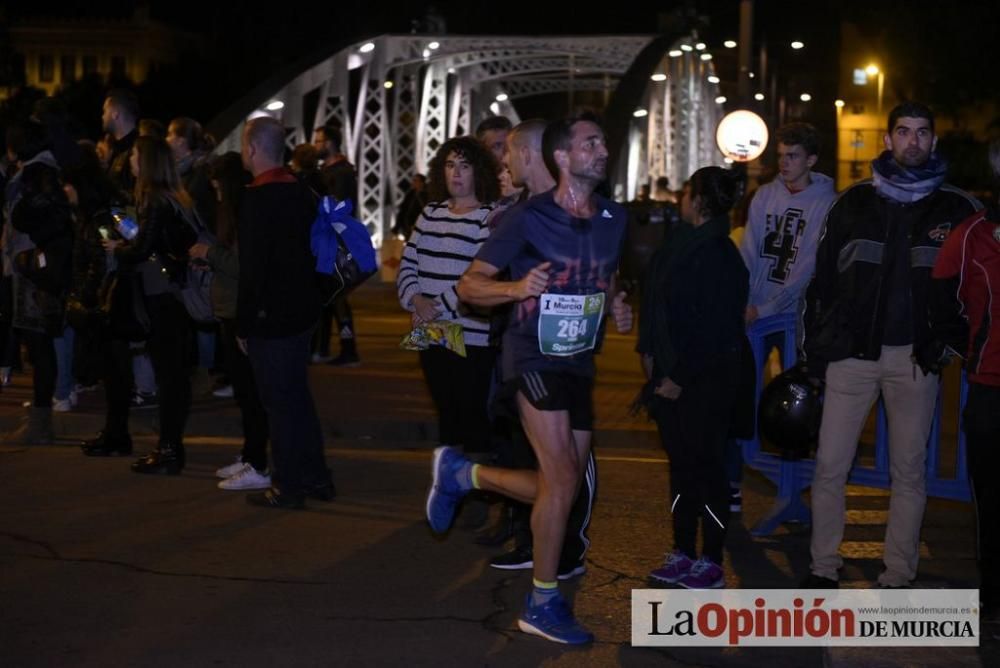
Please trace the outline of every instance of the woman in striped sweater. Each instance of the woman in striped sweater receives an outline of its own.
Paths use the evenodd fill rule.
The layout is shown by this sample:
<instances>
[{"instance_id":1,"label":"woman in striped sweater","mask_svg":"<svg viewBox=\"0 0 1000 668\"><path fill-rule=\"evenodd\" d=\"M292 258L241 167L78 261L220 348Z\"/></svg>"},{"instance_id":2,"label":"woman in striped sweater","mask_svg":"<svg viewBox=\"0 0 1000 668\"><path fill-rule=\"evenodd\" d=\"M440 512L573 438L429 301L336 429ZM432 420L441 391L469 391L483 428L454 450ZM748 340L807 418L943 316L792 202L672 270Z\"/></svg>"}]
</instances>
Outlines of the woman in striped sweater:
<instances>
[{"instance_id":1,"label":"woman in striped sweater","mask_svg":"<svg viewBox=\"0 0 1000 668\"><path fill-rule=\"evenodd\" d=\"M462 324L467 354L464 358L440 346L419 352L421 365L438 413L440 443L463 446L467 455L480 455L489 451L489 423L487 405L491 374L495 360L495 349L490 347L488 315L474 310L459 301L455 289L458 281L489 234L485 221L500 193L496 160L488 150L472 137L455 137L444 143L430 163L428 189L430 203L424 208L405 247L397 280L398 295L403 308L412 313L413 325L442 319Z\"/></svg>"}]
</instances>

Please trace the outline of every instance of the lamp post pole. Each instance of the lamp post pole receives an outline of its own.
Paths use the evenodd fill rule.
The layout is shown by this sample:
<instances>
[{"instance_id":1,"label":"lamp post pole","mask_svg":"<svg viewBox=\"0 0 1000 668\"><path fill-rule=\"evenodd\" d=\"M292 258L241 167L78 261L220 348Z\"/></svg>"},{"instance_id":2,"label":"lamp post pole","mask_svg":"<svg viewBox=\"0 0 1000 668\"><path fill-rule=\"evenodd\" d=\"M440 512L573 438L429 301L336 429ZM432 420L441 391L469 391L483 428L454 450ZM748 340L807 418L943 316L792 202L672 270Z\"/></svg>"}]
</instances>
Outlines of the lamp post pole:
<instances>
[{"instance_id":1,"label":"lamp post pole","mask_svg":"<svg viewBox=\"0 0 1000 668\"><path fill-rule=\"evenodd\" d=\"M880 67L877 77L877 113L880 120L883 114L883 99L884 77L884 72Z\"/></svg>"},{"instance_id":2,"label":"lamp post pole","mask_svg":"<svg viewBox=\"0 0 1000 668\"><path fill-rule=\"evenodd\" d=\"M744 108L748 105L750 97L750 80L753 33L753 0L740 0L740 26L739 47L738 86L737 90L738 96L738 105Z\"/></svg>"}]
</instances>

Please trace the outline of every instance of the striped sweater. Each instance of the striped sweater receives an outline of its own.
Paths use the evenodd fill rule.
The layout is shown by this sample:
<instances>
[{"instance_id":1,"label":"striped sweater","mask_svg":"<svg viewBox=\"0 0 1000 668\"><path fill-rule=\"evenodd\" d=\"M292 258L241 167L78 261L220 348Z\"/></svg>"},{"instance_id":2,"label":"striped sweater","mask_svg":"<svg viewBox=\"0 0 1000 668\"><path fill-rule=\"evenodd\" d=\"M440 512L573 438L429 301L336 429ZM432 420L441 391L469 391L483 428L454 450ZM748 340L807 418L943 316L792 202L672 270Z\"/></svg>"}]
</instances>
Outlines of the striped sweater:
<instances>
[{"instance_id":1,"label":"striped sweater","mask_svg":"<svg viewBox=\"0 0 1000 668\"><path fill-rule=\"evenodd\" d=\"M487 346L489 342L489 321L487 315L473 312L469 306L459 302L456 290L457 283L490 233L486 220L493 207L485 204L476 210L459 215L453 214L448 208L448 202L429 203L422 212L404 249L397 281L398 296L402 307L410 312L414 311L413 298L419 294L429 298L437 298L442 312L438 319L459 322L463 327L465 345L470 346Z\"/></svg>"}]
</instances>

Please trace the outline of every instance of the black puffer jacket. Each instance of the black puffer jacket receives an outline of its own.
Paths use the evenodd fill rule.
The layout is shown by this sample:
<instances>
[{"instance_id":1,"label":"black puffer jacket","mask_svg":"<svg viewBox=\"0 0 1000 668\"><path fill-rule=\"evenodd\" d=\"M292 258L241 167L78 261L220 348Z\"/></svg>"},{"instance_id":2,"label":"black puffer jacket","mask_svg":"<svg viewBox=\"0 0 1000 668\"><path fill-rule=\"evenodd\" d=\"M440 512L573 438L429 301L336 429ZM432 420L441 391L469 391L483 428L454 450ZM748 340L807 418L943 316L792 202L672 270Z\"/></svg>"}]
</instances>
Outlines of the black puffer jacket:
<instances>
[{"instance_id":1,"label":"black puffer jacket","mask_svg":"<svg viewBox=\"0 0 1000 668\"><path fill-rule=\"evenodd\" d=\"M73 223L72 210L60 183L58 171L48 164L37 162L26 166L21 177L24 193L13 209L11 215L11 223L14 229L29 237L36 249L21 253L14 259L18 273L28 279L38 288L54 296L62 296L68 290L72 280Z\"/></svg>"},{"instance_id":2,"label":"black puffer jacket","mask_svg":"<svg viewBox=\"0 0 1000 668\"><path fill-rule=\"evenodd\" d=\"M940 357L944 344L934 340L929 326L928 297L932 270L939 250L950 231L982 205L964 191L946 185L915 203L903 204L879 196L870 178L852 186L841 195L829 212L817 255L815 274L807 290L804 318L804 348L810 372L821 376L827 363L849 358L876 360L880 358L887 308L889 264L886 249L890 247L891 234L906 231L910 248L910 288L912 299L914 360L925 370L932 369Z\"/></svg>"}]
</instances>

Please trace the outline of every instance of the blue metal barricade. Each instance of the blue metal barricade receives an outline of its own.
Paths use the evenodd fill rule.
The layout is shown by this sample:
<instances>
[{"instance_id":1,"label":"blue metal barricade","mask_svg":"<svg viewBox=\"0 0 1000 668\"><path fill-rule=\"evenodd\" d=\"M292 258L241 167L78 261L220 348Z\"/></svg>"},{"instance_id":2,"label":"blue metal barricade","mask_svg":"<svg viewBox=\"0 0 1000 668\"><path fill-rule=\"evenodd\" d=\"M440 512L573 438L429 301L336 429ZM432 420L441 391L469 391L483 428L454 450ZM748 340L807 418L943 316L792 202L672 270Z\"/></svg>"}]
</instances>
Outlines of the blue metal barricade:
<instances>
[{"instance_id":1,"label":"blue metal barricade","mask_svg":"<svg viewBox=\"0 0 1000 668\"><path fill-rule=\"evenodd\" d=\"M754 439L741 441L744 463L761 473L777 486L775 502L770 512L752 527L751 534L757 536L769 535L783 522L809 523L811 519L809 508L802 502L801 493L812 483L814 459L787 460L774 453L762 452L756 428ZM940 390L929 438L926 468L927 492L929 496L967 501L971 498L968 481L965 438L959 421L957 445L955 455L954 477L942 477L939 471L942 452L941 430L942 400ZM796 317L792 315L777 315L757 320L748 332L757 370L757 401L764 386L764 369L770 351L765 349L765 339L777 334L783 334L782 363L784 370L796 363ZM879 399L877 411L874 466L864 466L856 461L849 477L849 483L882 488L890 487L887 424L883 405ZM966 399L967 386L963 372L961 384L959 415Z\"/></svg>"}]
</instances>

